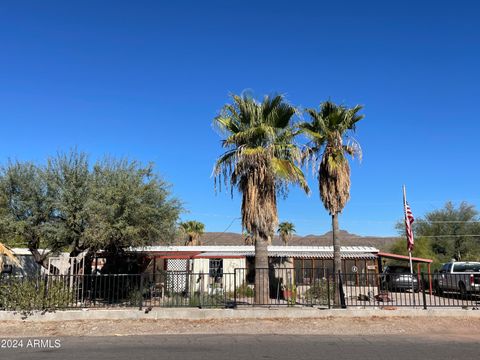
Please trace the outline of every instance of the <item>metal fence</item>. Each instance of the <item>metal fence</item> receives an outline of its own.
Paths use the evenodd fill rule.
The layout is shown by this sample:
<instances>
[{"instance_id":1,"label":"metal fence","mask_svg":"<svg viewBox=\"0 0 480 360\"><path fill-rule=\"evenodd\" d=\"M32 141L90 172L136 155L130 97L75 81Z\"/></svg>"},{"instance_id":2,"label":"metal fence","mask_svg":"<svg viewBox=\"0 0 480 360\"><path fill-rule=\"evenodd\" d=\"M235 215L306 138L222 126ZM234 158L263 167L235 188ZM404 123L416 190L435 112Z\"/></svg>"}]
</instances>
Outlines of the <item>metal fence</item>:
<instances>
[{"instance_id":1,"label":"metal fence","mask_svg":"<svg viewBox=\"0 0 480 360\"><path fill-rule=\"evenodd\" d=\"M268 269L257 269L262 284L269 284L255 289L255 272L244 269L235 269L233 273L214 272L206 273L195 273L184 271L167 271L151 274L60 275L52 275L36 277L0 277L0 309L9 310L47 310L79 308L132 307L209 307L226 308L248 306L310 306L330 308L334 306L336 296L342 307L417 307L425 309L431 307L468 307L477 308L480 304L480 274L400 274L386 275L371 273L330 274L314 269L272 268Z\"/></svg>"},{"instance_id":2,"label":"metal fence","mask_svg":"<svg viewBox=\"0 0 480 360\"><path fill-rule=\"evenodd\" d=\"M337 275L337 279L341 278L345 304L348 307L417 307L426 309L430 307L453 307L476 308L480 307L480 274L444 274L436 273L406 274L369 274L361 277L357 274L349 274Z\"/></svg>"},{"instance_id":3,"label":"metal fence","mask_svg":"<svg viewBox=\"0 0 480 360\"><path fill-rule=\"evenodd\" d=\"M302 269L301 272L292 268L271 268L269 269L259 269L247 272L247 269L235 269L236 274L235 279L247 279L240 286L236 286L235 301L235 306L309 306L332 307L335 293L335 285L333 276L324 276L313 269ZM255 271L260 272L259 277L260 283L265 284L264 280L268 279L268 287L260 286L256 290L254 285L255 275Z\"/></svg>"}]
</instances>

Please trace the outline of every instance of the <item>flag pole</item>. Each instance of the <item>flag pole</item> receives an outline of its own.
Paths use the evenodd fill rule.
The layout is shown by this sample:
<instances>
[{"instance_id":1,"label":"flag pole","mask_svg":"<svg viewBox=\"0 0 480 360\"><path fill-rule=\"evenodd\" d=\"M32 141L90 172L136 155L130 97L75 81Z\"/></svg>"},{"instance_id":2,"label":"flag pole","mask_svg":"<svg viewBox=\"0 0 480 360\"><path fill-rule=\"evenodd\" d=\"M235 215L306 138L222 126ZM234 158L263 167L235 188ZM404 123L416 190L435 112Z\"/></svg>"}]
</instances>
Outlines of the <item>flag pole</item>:
<instances>
[{"instance_id":1,"label":"flag pole","mask_svg":"<svg viewBox=\"0 0 480 360\"><path fill-rule=\"evenodd\" d=\"M411 286L412 294L416 293L415 292L413 281L413 269L412 258L409 234L407 233L407 245L409 256L411 282ZM405 223L407 227L407 222L409 225L410 231L414 231L411 228L411 224L407 214L407 209L406 192L406 188L404 184L403 187L403 195L404 203ZM415 305L415 296L413 296L413 305ZM407 232L408 232L407 228L406 227Z\"/></svg>"},{"instance_id":2,"label":"flag pole","mask_svg":"<svg viewBox=\"0 0 480 360\"><path fill-rule=\"evenodd\" d=\"M409 221L407 215L407 209L406 192L406 188L404 184L403 187L403 194L404 206L404 210L405 222ZM410 271L413 276L413 269L412 258L411 249L409 245L408 244L408 233L407 236L407 244L409 256L409 259Z\"/></svg>"}]
</instances>

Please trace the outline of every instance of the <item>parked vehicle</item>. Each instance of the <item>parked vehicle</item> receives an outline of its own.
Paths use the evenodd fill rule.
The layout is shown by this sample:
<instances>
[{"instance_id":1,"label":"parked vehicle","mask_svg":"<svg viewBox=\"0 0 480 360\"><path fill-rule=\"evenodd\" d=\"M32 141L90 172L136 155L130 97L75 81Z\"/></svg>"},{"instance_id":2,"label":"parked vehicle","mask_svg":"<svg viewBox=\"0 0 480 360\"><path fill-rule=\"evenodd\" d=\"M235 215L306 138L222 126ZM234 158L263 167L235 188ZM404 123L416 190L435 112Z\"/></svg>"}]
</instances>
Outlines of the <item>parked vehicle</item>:
<instances>
[{"instance_id":1,"label":"parked vehicle","mask_svg":"<svg viewBox=\"0 0 480 360\"><path fill-rule=\"evenodd\" d=\"M410 290L413 288L414 292L418 292L420 288L416 273L415 272L412 274L409 267L398 265L390 265L385 267L383 272L381 276L381 283L383 289L395 292L400 291Z\"/></svg>"},{"instance_id":2,"label":"parked vehicle","mask_svg":"<svg viewBox=\"0 0 480 360\"><path fill-rule=\"evenodd\" d=\"M444 291L453 292L457 292L461 294L462 297L472 293L476 293L480 295L480 262L450 262L445 264L444 264L440 270L434 274L434 289L436 294L441 295Z\"/></svg>"}]
</instances>

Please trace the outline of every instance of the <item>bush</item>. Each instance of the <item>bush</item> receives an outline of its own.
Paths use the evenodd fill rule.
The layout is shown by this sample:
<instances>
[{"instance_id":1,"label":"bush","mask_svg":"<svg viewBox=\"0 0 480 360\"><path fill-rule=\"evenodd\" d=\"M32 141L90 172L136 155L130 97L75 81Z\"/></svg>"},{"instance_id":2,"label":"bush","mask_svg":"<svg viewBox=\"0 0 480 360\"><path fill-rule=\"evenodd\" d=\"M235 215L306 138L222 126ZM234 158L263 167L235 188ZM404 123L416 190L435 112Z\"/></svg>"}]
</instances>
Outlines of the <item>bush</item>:
<instances>
[{"instance_id":1,"label":"bush","mask_svg":"<svg viewBox=\"0 0 480 360\"><path fill-rule=\"evenodd\" d=\"M330 300L333 300L334 297L335 285L332 281L328 284L326 279L317 279L305 293L305 297L308 302L319 304L328 304L328 295L330 296Z\"/></svg>"},{"instance_id":2,"label":"bush","mask_svg":"<svg viewBox=\"0 0 480 360\"><path fill-rule=\"evenodd\" d=\"M25 315L31 314L35 310L53 311L59 309L64 309L71 305L74 300L73 294L68 284L59 280L51 279L47 282L44 278L9 278L0 280L0 308L11 311L18 311Z\"/></svg>"},{"instance_id":3,"label":"bush","mask_svg":"<svg viewBox=\"0 0 480 360\"><path fill-rule=\"evenodd\" d=\"M191 297L189 299L189 306L192 307L217 307L215 308L225 307L225 300L222 294L202 294L196 293Z\"/></svg>"},{"instance_id":4,"label":"bush","mask_svg":"<svg viewBox=\"0 0 480 360\"><path fill-rule=\"evenodd\" d=\"M237 297L242 297L253 298L254 296L254 291L249 285L245 283L238 287L237 286L236 293Z\"/></svg>"},{"instance_id":5,"label":"bush","mask_svg":"<svg viewBox=\"0 0 480 360\"><path fill-rule=\"evenodd\" d=\"M142 303L143 303L144 296L141 291L137 289L134 289L129 292L129 293L126 300L127 300L128 305L133 306L138 306Z\"/></svg>"}]
</instances>

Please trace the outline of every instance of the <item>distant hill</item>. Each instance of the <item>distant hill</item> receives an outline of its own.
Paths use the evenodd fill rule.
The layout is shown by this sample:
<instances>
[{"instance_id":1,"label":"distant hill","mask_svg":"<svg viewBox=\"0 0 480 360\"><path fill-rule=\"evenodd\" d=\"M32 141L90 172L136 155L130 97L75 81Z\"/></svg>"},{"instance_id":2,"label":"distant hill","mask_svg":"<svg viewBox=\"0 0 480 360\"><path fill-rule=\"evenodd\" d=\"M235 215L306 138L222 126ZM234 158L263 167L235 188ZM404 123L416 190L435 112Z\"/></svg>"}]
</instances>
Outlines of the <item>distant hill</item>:
<instances>
[{"instance_id":1,"label":"distant hill","mask_svg":"<svg viewBox=\"0 0 480 360\"><path fill-rule=\"evenodd\" d=\"M340 230L340 240L342 246L372 246L382 250L388 250L389 246L399 238L397 237L384 237L362 236L351 234L344 230ZM200 240L203 245L244 245L244 235L236 233L207 232L201 236ZM331 231L321 235L293 236L292 240L289 243L289 245L320 246L330 246L332 243L332 235ZM273 241L273 245L284 245L277 235ZM183 241L179 239L178 243L183 245Z\"/></svg>"}]
</instances>

